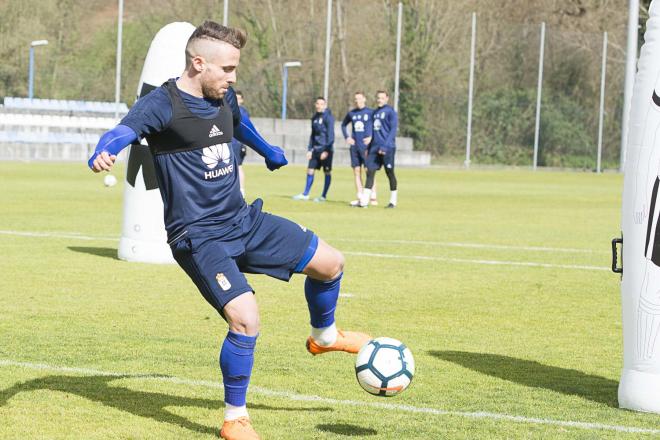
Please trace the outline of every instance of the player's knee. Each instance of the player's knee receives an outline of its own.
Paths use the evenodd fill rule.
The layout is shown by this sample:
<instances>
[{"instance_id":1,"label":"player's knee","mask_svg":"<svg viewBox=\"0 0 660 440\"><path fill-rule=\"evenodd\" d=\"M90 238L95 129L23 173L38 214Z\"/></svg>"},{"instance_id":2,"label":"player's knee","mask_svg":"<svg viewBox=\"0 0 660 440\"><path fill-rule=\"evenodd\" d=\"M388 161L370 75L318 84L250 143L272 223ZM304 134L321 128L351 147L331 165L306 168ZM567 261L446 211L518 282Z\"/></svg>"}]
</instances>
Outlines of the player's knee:
<instances>
[{"instance_id":1,"label":"player's knee","mask_svg":"<svg viewBox=\"0 0 660 440\"><path fill-rule=\"evenodd\" d=\"M334 250L335 255L333 260L333 264L331 266L329 271L329 275L328 279L333 280L339 277L343 271L345 262L345 258L341 252L337 250Z\"/></svg>"},{"instance_id":2,"label":"player's knee","mask_svg":"<svg viewBox=\"0 0 660 440\"><path fill-rule=\"evenodd\" d=\"M251 314L249 315L242 315L236 318L230 322L230 330L236 333L244 334L250 336L254 336L258 334L260 329L260 319L258 314Z\"/></svg>"}]
</instances>

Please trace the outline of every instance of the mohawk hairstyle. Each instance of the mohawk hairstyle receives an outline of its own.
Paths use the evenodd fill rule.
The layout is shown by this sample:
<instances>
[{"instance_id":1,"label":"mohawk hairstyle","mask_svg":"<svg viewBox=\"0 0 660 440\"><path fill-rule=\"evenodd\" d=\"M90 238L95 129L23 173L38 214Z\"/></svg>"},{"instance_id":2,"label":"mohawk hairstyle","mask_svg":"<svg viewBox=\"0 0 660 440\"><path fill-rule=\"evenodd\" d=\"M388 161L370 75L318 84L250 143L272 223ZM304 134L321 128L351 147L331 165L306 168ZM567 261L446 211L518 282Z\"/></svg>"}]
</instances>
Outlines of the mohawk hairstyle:
<instances>
[{"instance_id":1,"label":"mohawk hairstyle","mask_svg":"<svg viewBox=\"0 0 660 440\"><path fill-rule=\"evenodd\" d=\"M245 45L247 41L247 33L241 29L228 27L222 25L213 21L207 20L195 29L188 41L186 45L186 65L189 66L194 55L190 50L191 45L194 41L199 40L221 41L229 44L238 49L242 49Z\"/></svg>"}]
</instances>

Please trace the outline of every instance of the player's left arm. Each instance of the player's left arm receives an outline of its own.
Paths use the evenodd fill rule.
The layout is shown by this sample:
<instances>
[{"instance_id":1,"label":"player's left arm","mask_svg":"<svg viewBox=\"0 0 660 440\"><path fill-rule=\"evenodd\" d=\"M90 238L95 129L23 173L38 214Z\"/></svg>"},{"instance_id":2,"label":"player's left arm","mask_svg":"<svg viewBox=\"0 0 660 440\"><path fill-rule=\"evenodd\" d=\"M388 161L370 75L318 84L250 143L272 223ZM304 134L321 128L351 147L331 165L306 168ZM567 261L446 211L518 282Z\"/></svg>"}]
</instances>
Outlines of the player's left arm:
<instances>
[{"instance_id":1,"label":"player's left arm","mask_svg":"<svg viewBox=\"0 0 660 440\"><path fill-rule=\"evenodd\" d=\"M233 89L229 88L225 96L225 101L229 104L232 111L234 130L234 136L237 140L253 149L260 155L265 158L267 168L272 171L288 164L288 161L285 156L283 150L279 147L271 145L259 134L247 115L241 114L240 110L237 103Z\"/></svg>"},{"instance_id":2,"label":"player's left arm","mask_svg":"<svg viewBox=\"0 0 660 440\"><path fill-rule=\"evenodd\" d=\"M390 109L387 116L390 123L390 128L386 138L386 142L385 143L387 151L394 148L398 125L398 117L396 113L393 109Z\"/></svg>"},{"instance_id":3,"label":"player's left arm","mask_svg":"<svg viewBox=\"0 0 660 440\"><path fill-rule=\"evenodd\" d=\"M324 123L326 126L326 143L324 151L331 151L333 147L335 136L334 131L335 121L334 117L330 111L328 111L328 115L324 119Z\"/></svg>"},{"instance_id":4,"label":"player's left arm","mask_svg":"<svg viewBox=\"0 0 660 440\"><path fill-rule=\"evenodd\" d=\"M348 112L342 121L341 126L342 133L344 137L347 141L352 137L348 135L347 127L348 125L352 120L350 112Z\"/></svg>"}]
</instances>

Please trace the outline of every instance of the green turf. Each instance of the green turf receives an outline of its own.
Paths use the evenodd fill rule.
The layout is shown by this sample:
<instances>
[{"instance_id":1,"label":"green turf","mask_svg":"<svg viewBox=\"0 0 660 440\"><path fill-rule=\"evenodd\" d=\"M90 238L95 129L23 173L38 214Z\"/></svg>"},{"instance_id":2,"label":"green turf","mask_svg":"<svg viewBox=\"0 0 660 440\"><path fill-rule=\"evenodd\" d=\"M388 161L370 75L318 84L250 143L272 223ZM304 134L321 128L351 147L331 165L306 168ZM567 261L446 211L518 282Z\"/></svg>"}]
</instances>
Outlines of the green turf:
<instances>
[{"instance_id":1,"label":"green turf","mask_svg":"<svg viewBox=\"0 0 660 440\"><path fill-rule=\"evenodd\" d=\"M503 419L466 417L467 412L484 412L529 418L659 429L660 417L616 409L616 386L622 362L619 278L609 271L478 264L474 260L604 267L610 264L610 240L619 233L621 175L514 171L398 170L400 205L394 210L383 209L389 194L384 175L379 175L381 207L361 210L346 206L354 194L350 169L337 168L327 204L290 200L304 185L304 169L290 166L273 174L257 165L246 167L248 197L263 197L266 210L302 223L346 253L347 262L342 291L353 296L341 297L337 315L339 326L402 339L413 351L418 371L409 390L388 400L361 391L354 377L352 356L336 353L312 358L304 349L308 319L300 275L288 283L251 275L263 317L248 405L256 428L265 439L365 439L636 438L649 435ZM220 425L223 405L217 356L226 327L179 267L127 263L116 259L117 240L104 239L120 235L123 185L108 188L81 164L0 163L0 230L93 236L94 240L0 234L0 439L153 439L212 438ZM376 406L381 403L456 412L438 415ZM128 374L124 377L61 369L35 368L34 363ZM446 243L502 245L498 248L462 247ZM169 376L203 384L182 383L146 375ZM312 195L320 191L322 177L318 177ZM327 400L296 398L292 395L317 396ZM520 246L554 248L521 250Z\"/></svg>"}]
</instances>

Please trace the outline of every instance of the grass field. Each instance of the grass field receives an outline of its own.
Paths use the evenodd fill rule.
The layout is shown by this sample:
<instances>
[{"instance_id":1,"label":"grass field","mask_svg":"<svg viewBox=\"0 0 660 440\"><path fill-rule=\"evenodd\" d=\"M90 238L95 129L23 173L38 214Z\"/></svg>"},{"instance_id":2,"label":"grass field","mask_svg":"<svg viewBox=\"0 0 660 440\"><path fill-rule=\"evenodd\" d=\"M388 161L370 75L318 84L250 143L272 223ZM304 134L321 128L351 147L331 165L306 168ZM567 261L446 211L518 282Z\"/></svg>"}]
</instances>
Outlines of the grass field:
<instances>
[{"instance_id":1,"label":"grass field","mask_svg":"<svg viewBox=\"0 0 660 440\"><path fill-rule=\"evenodd\" d=\"M353 357L338 352L312 358L304 349L308 319L300 275L288 283L250 275L261 308L262 324L248 404L255 427L264 439L369 439L640 438L660 435L660 416L618 410L615 393L622 361L619 277L608 271L611 239L619 234L622 176L614 174L558 173L517 171L399 170L400 204L396 210L382 210L389 194L384 175L379 176L381 208L358 210L346 206L354 194L349 169L336 169L329 203L295 202L290 199L304 185L304 169L292 166L271 174L261 166L247 166L248 198L263 197L266 210L305 224L346 254L347 263L338 312L339 327L399 338L413 350L418 371L409 390L394 398L373 397L362 391L354 378ZM115 258L120 229L123 184L108 188L81 164L0 164L0 439L201 439L216 436L223 408L217 354L227 328L179 267L126 263ZM322 179L318 177L312 195L319 193Z\"/></svg>"}]
</instances>

